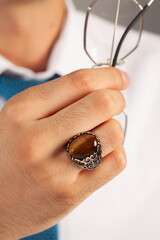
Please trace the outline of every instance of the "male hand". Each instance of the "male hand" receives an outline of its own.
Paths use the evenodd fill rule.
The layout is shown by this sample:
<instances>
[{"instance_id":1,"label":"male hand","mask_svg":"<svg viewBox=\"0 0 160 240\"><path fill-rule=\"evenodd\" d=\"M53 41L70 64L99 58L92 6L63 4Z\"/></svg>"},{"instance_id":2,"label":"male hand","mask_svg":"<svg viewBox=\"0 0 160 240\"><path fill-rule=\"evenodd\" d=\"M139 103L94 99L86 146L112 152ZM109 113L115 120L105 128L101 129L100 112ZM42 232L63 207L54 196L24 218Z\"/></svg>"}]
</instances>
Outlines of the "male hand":
<instances>
[{"instance_id":1,"label":"male hand","mask_svg":"<svg viewBox=\"0 0 160 240\"><path fill-rule=\"evenodd\" d=\"M126 159L125 152L123 148L123 131L118 121L111 118L122 112L125 106L125 100L120 90L124 89L128 86L129 80L126 74L115 68L104 68L102 69L86 69L77 71L53 81L48 82L41 85L32 87L18 94L10 99L5 105L0 113L0 239L10 240L17 239L40 232L56 224L91 194L121 172L126 167ZM66 148L66 144L73 136L86 131L91 131L100 138L102 145L102 165L98 168L91 171L81 168L76 165L67 157Z\"/></svg>"}]
</instances>

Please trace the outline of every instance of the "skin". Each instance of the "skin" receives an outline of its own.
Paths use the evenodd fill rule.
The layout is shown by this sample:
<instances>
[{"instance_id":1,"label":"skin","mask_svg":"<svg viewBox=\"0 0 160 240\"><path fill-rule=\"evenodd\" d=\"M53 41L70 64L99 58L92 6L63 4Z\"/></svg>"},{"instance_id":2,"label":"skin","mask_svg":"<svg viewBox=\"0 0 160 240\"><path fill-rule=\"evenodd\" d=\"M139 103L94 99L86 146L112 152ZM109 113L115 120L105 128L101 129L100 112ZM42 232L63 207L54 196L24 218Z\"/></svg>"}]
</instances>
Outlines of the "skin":
<instances>
[{"instance_id":1,"label":"skin","mask_svg":"<svg viewBox=\"0 0 160 240\"><path fill-rule=\"evenodd\" d=\"M90 195L120 173L126 167L126 155L122 144L124 138L122 129L118 121L114 120L113 117L122 112L125 106L125 101L121 90L128 88L129 80L127 74L113 68L104 68L100 69L84 69L71 73L56 80L45 83L41 85L32 87L18 94L10 99L4 106L0 112L0 227L0 239L11 240L19 239L42 231L56 224L68 214ZM67 157L66 150L66 144L74 135L87 131L91 131L101 139L103 154L102 165L97 169L90 171L81 168L76 165ZM31 33L30 43L28 47L27 63L34 68L42 70L36 61L33 64L32 53L30 47L34 45L34 38ZM21 1L12 1L13 7L13 13L10 12L11 2L4 2L7 14L7 5L8 3L9 15L14 16L14 11L23 10L23 4L19 3ZM14 58L15 62L20 61L20 65L24 65L23 53L23 40L21 44L22 55L20 51ZM65 9L64 1L46 1L46 5L49 3L56 7L57 2L61 2L61 12ZM1 51L8 51L2 48L2 41L7 35L7 28L4 35L2 30L0 41ZM17 47L19 43L13 28L13 35L14 43ZM25 1L25 6L32 9L32 1ZM48 49L48 42L55 42L46 38L46 45L43 50ZM15 26L21 24L17 16ZM55 32L54 41L57 37L60 30ZM45 2L39 1L39 9ZM28 32L33 30L30 24L30 28L26 28ZM9 30L9 23L6 23L8 27L8 34L12 35ZM11 45L11 55L15 53ZM54 22L61 22L55 17ZM33 3L34 12L36 2ZM22 30L25 37L25 29ZM37 49L37 60L39 54ZM36 27L39 28L39 22Z\"/></svg>"},{"instance_id":2,"label":"skin","mask_svg":"<svg viewBox=\"0 0 160 240\"><path fill-rule=\"evenodd\" d=\"M7 58L16 64L25 67L29 68L36 72L42 71L46 69L47 60L51 50L56 41L59 36L61 28L65 20L66 14L66 7L64 1L65 0L0 0L0 53Z\"/></svg>"}]
</instances>

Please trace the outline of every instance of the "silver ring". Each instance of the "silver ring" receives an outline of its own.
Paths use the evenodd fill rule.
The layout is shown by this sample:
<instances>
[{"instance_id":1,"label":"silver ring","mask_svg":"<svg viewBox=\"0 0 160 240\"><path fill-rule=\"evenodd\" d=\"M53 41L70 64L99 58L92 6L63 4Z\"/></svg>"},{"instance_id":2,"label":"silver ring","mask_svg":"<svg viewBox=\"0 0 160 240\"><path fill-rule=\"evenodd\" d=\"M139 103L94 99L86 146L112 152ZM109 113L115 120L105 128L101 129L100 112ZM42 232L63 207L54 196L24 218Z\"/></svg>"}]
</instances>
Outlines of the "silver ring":
<instances>
[{"instance_id":1,"label":"silver ring","mask_svg":"<svg viewBox=\"0 0 160 240\"><path fill-rule=\"evenodd\" d=\"M71 160L77 165L85 169L92 170L100 166L102 161L102 148L100 140L96 135L91 132L84 132L77 135L70 139L67 145L67 154L70 159Z\"/></svg>"}]
</instances>

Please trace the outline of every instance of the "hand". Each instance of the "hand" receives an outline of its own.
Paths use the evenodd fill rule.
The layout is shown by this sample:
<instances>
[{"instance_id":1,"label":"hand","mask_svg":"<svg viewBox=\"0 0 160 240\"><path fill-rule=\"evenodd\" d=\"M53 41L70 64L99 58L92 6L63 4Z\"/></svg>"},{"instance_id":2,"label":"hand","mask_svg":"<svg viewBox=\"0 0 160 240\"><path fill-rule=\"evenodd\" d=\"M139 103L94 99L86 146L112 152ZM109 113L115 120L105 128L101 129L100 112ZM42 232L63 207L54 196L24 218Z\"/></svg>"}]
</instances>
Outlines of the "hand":
<instances>
[{"instance_id":1,"label":"hand","mask_svg":"<svg viewBox=\"0 0 160 240\"><path fill-rule=\"evenodd\" d=\"M102 69L86 69L77 71L53 81L48 82L41 85L32 87L18 94L10 99L5 105L0 113L0 224L0 239L8 240L21 238L44 230L56 224L91 194L121 172L126 167L126 159L125 152L122 145L124 136L120 124L115 120L112 117L122 112L125 106L125 100L120 90L124 89L128 86L129 80L125 74L114 68L106 68ZM66 144L74 135L86 131L91 131L97 135L101 140L103 153L102 165L98 168L91 171L83 169L74 164L67 156L66 151Z\"/></svg>"}]
</instances>

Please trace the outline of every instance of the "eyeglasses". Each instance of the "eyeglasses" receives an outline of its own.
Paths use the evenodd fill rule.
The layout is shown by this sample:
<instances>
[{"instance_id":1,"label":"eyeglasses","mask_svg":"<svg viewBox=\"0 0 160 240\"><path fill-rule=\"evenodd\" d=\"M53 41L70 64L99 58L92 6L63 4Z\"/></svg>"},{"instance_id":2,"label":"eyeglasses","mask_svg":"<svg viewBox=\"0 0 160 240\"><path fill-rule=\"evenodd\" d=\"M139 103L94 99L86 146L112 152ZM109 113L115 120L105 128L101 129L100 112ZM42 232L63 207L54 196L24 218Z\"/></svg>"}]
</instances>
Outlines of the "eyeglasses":
<instances>
[{"instance_id":1,"label":"eyeglasses","mask_svg":"<svg viewBox=\"0 0 160 240\"><path fill-rule=\"evenodd\" d=\"M99 0L93 0L87 9L85 20L84 31L84 49L87 55L91 60L94 63L93 68L95 67L99 67L106 66L115 67L120 65L123 64L125 59L135 51L138 47L140 43L143 29L143 17L144 15L155 0L152 0L148 1L148 3L144 5L144 7L136 0L129 0L131 1L138 7L139 11L137 15L135 17L130 23L122 35L115 52L114 54L115 39L119 16L120 10L121 0L117 0L117 4L116 15L114 23L114 27L112 43L110 58L105 62L99 62L95 60L93 56L89 53L87 46L87 38L88 24L89 18L93 8ZM138 40L133 48L126 54L121 58L119 60L119 57L123 43L131 29L135 26L137 22L140 22L139 27L139 31ZM125 119L124 135L124 139L125 141L127 131L128 123L128 116L125 110L123 112Z\"/></svg>"}]
</instances>

